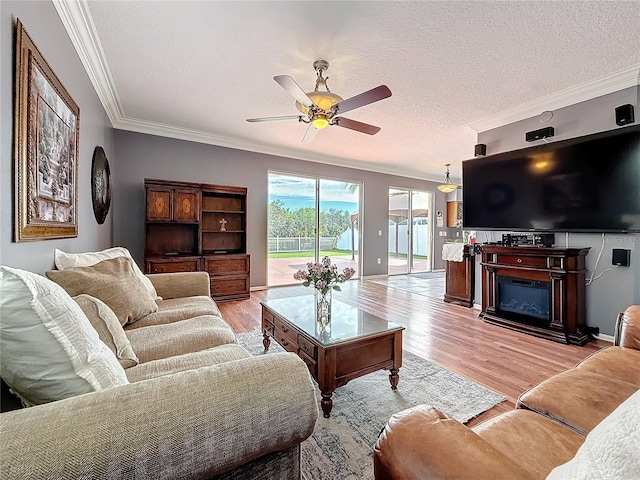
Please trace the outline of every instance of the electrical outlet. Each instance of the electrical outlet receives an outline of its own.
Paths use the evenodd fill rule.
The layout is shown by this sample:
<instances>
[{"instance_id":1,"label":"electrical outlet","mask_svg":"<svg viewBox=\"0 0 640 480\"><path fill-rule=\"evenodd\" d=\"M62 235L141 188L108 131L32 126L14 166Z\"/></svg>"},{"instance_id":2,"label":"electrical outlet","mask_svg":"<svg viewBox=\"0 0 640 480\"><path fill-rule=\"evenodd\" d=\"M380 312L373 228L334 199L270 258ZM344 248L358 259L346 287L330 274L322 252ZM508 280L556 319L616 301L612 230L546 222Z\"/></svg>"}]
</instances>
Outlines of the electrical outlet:
<instances>
[{"instance_id":1,"label":"electrical outlet","mask_svg":"<svg viewBox=\"0 0 640 480\"><path fill-rule=\"evenodd\" d=\"M377 258L377 262L380 266L381 262L381 258Z\"/></svg>"},{"instance_id":2,"label":"electrical outlet","mask_svg":"<svg viewBox=\"0 0 640 480\"><path fill-rule=\"evenodd\" d=\"M379 230L378 235L381 236L382 236L382 230Z\"/></svg>"}]
</instances>

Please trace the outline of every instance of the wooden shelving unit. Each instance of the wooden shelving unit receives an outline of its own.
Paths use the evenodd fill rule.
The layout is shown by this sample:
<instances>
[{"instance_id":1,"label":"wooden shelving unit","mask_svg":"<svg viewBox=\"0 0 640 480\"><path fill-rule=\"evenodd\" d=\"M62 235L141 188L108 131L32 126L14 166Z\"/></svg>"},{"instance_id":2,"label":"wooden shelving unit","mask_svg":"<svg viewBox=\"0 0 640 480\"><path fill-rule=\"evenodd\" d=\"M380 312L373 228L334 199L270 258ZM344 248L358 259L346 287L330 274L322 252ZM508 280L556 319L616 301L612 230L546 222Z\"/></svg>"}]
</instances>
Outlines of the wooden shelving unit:
<instances>
[{"instance_id":1,"label":"wooden shelving unit","mask_svg":"<svg viewBox=\"0 0 640 480\"><path fill-rule=\"evenodd\" d=\"M190 271L206 271L210 274L212 297L219 301L249 298L250 278L250 258L247 253L246 232L247 216L246 205L247 189L242 187L149 179L145 179L146 203L145 244L145 269L147 273L160 273Z\"/></svg>"}]
</instances>

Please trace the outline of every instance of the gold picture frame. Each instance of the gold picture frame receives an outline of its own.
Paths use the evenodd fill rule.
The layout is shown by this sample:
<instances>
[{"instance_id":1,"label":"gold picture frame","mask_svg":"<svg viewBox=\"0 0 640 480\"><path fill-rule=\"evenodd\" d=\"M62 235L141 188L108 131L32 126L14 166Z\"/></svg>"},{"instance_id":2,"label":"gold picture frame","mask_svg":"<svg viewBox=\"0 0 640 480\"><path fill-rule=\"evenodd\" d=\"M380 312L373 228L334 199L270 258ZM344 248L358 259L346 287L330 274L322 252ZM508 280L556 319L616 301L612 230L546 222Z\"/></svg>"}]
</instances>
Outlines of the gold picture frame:
<instances>
[{"instance_id":1,"label":"gold picture frame","mask_svg":"<svg viewBox=\"0 0 640 480\"><path fill-rule=\"evenodd\" d=\"M17 19L15 63L16 72L15 95L14 170L14 241L18 242L77 237L78 233L78 187L79 108L65 89L35 45L21 22Z\"/></svg>"}]
</instances>

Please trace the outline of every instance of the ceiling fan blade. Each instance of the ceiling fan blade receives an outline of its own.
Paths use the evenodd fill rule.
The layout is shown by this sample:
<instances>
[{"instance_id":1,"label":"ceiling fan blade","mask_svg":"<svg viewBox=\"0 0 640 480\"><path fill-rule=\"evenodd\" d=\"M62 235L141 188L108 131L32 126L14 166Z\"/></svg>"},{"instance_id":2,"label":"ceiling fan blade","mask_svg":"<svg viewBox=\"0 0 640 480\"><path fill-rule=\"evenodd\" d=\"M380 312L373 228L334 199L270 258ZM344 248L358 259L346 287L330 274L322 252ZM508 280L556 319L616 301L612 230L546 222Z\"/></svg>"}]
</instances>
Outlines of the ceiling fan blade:
<instances>
[{"instance_id":1,"label":"ceiling fan blade","mask_svg":"<svg viewBox=\"0 0 640 480\"><path fill-rule=\"evenodd\" d=\"M392 95L390 89L385 85L381 85L372 89L339 102L332 107L336 114L344 113L389 97Z\"/></svg>"},{"instance_id":2,"label":"ceiling fan blade","mask_svg":"<svg viewBox=\"0 0 640 480\"><path fill-rule=\"evenodd\" d=\"M312 106L319 108L315 104L296 82L293 78L287 75L279 75L273 77L276 82L280 85L292 96L301 104L308 108Z\"/></svg>"},{"instance_id":3,"label":"ceiling fan blade","mask_svg":"<svg viewBox=\"0 0 640 480\"><path fill-rule=\"evenodd\" d=\"M281 120L296 119L300 120L301 116L297 115L291 115L289 116L282 116L268 117L254 118L246 119L247 122L259 122L272 121Z\"/></svg>"},{"instance_id":4,"label":"ceiling fan blade","mask_svg":"<svg viewBox=\"0 0 640 480\"><path fill-rule=\"evenodd\" d=\"M381 128L376 126L352 120L342 117L338 117L336 120L336 125L346 128L361 132L369 135L373 135L379 132Z\"/></svg>"},{"instance_id":5,"label":"ceiling fan blade","mask_svg":"<svg viewBox=\"0 0 640 480\"><path fill-rule=\"evenodd\" d=\"M302 142L303 143L308 143L312 142L315 138L318 130L310 123L303 137Z\"/></svg>"}]
</instances>

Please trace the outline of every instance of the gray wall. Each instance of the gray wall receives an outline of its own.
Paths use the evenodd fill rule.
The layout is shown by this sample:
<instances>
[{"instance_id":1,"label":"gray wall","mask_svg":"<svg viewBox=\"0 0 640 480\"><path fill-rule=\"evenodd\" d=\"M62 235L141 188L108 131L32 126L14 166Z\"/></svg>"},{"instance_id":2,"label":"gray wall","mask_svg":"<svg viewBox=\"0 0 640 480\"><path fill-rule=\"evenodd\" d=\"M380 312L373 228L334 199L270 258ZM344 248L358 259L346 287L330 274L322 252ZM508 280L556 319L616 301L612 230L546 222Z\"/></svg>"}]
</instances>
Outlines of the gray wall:
<instances>
[{"instance_id":1,"label":"gray wall","mask_svg":"<svg viewBox=\"0 0 640 480\"><path fill-rule=\"evenodd\" d=\"M478 143L487 144L487 153L492 154L529 147L541 142L525 142L525 132L539 129L545 126L554 126L555 136L548 141L557 141L619 128L615 122L615 107L626 104L633 104L638 116L638 99L639 87L633 87L554 111L552 120L542 123L535 117L478 134ZM596 276L611 266L612 248L622 248L631 250L631 267L619 267L606 273L587 287L587 325L599 327L601 334L613 335L616 315L630 304L640 304L640 234L606 234L604 238L604 248L595 272ZM596 260L603 244L602 234L558 233L556 237L556 246L592 247L587 259L588 277L596 267ZM482 298L481 267L476 265L476 279L475 302L480 304ZM478 242L501 240L501 232L478 232Z\"/></svg>"},{"instance_id":2,"label":"gray wall","mask_svg":"<svg viewBox=\"0 0 640 480\"><path fill-rule=\"evenodd\" d=\"M151 178L243 186L248 187L248 251L251 255L251 286L256 287L266 285L267 260L267 175L269 170L291 173L307 174L364 183L363 222L363 276L387 273L388 212L388 190L390 186L416 189L435 192L435 210L446 210L445 195L436 190L436 183L398 176L394 176L245 151L117 130L115 137L118 171L115 179L114 224L114 244L128 247L138 262L143 261L144 203L143 178ZM434 269L444 268L440 256L442 237L434 237ZM382 264L377 264L377 257L382 258ZM379 230L383 232L382 236L377 235Z\"/></svg>"},{"instance_id":3,"label":"gray wall","mask_svg":"<svg viewBox=\"0 0 640 480\"><path fill-rule=\"evenodd\" d=\"M117 170L113 157L114 152L113 133L110 123L51 1L11 2L2 0L0 4L0 102L2 106L0 116L0 264L42 273L53 266L53 252L55 247L70 252L99 250L112 245L112 213L109 214L104 224L99 226L96 221L92 210L90 180L91 161L94 148L98 145L103 146L110 161L112 172ZM20 243L12 243L13 199L12 195L13 183L12 162L13 154L14 49L15 23L17 17L21 20L37 47L80 109L80 130L78 178L78 238Z\"/></svg>"}]
</instances>

